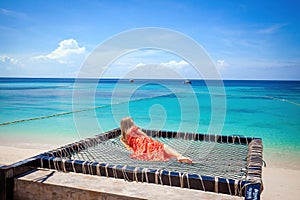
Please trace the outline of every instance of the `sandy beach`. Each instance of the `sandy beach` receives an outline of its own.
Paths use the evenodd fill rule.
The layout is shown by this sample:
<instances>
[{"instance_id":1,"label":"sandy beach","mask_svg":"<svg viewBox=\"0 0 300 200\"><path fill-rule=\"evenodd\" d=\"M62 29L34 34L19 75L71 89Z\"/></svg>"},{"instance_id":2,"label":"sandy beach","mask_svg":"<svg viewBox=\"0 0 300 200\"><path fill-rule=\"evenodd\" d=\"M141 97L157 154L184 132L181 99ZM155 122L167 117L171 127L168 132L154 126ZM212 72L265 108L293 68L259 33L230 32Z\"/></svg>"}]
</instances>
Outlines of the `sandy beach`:
<instances>
[{"instance_id":1,"label":"sandy beach","mask_svg":"<svg viewBox=\"0 0 300 200\"><path fill-rule=\"evenodd\" d=\"M3 165L8 165L25 159L39 154L43 152L50 150L45 148L26 148L14 147L4 146L0 146L0 166Z\"/></svg>"},{"instance_id":2,"label":"sandy beach","mask_svg":"<svg viewBox=\"0 0 300 200\"><path fill-rule=\"evenodd\" d=\"M270 199L281 200L279 199L291 200L298 199L298 195L300 191L300 185L299 181L300 177L300 170L290 169L287 166L286 168L269 165L263 169L263 174L264 190L262 194L262 199ZM43 145L39 149L37 145L33 145L33 149L32 147L22 145L24 146L13 147L7 146L0 146L0 165L7 165L30 157L49 150L49 146Z\"/></svg>"},{"instance_id":3,"label":"sandy beach","mask_svg":"<svg viewBox=\"0 0 300 200\"><path fill-rule=\"evenodd\" d=\"M287 169L268 166L263 169L263 174L264 190L262 194L262 199L266 199L266 200L270 199L274 199L278 200L281 199L290 200L294 200L299 199L300 185L299 179L300 177L300 170Z\"/></svg>"}]
</instances>

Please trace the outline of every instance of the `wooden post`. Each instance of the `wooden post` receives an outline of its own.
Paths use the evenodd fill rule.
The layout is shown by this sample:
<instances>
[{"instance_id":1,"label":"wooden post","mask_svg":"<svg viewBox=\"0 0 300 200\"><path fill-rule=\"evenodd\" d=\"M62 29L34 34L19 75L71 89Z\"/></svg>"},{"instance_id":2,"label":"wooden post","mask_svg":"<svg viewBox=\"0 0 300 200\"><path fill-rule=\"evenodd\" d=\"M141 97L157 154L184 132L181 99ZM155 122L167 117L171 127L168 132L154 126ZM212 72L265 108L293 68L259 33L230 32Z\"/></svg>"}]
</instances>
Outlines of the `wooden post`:
<instances>
[{"instance_id":1,"label":"wooden post","mask_svg":"<svg viewBox=\"0 0 300 200\"><path fill-rule=\"evenodd\" d=\"M0 199L2 200L13 199L13 193L14 183L13 176L14 178L13 168L12 168L8 166L4 166L0 167Z\"/></svg>"},{"instance_id":2,"label":"wooden post","mask_svg":"<svg viewBox=\"0 0 300 200\"><path fill-rule=\"evenodd\" d=\"M12 200L14 196L13 194L14 190L14 178L20 175L33 170L40 166L40 158L44 155L38 155L13 164L8 166L0 166L0 200Z\"/></svg>"}]
</instances>

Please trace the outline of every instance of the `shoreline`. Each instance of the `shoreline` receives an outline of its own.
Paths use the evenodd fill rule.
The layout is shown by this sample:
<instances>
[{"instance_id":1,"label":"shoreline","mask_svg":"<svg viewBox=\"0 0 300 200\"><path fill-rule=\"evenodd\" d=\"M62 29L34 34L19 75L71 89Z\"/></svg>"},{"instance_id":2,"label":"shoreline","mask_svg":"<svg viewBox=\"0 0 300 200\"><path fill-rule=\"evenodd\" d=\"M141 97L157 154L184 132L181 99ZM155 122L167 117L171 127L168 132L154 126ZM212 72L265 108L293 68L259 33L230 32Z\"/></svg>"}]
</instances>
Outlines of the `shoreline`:
<instances>
[{"instance_id":1,"label":"shoreline","mask_svg":"<svg viewBox=\"0 0 300 200\"><path fill-rule=\"evenodd\" d=\"M279 166L275 164L277 162L274 160L267 161L267 167L263 167L263 183L264 189L261 198L264 199L285 199L287 200L296 198L300 190L300 184L298 181L300 178L300 169L295 169L291 168L287 165L285 166L283 165ZM17 146L8 146L0 145L0 165L8 165L31 157L58 147L59 145L50 145L44 144L40 145L36 144L30 144L24 143ZM268 155L268 160L270 155Z\"/></svg>"}]
</instances>

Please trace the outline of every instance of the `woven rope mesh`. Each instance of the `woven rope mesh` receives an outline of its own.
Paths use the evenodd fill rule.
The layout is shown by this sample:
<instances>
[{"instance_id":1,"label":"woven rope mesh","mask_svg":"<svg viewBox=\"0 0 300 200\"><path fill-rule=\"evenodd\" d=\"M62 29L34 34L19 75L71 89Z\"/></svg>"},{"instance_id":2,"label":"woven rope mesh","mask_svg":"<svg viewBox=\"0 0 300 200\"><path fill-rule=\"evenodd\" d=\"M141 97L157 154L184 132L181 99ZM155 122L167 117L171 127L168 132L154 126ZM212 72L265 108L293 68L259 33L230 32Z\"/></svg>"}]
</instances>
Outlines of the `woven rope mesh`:
<instances>
[{"instance_id":1,"label":"woven rope mesh","mask_svg":"<svg viewBox=\"0 0 300 200\"><path fill-rule=\"evenodd\" d=\"M170 159L169 161L165 162L144 161L130 158L131 153L120 141L119 137L100 142L94 146L90 147L68 157L68 159L89 161L101 163L106 163L112 165L124 165L143 168L164 170L184 173L204 175L205 176L219 177L231 179L244 179L246 175L245 171L242 169L246 168L248 148L248 145L244 145L221 143L200 141L169 138L154 138L159 141L175 149L180 153L191 158L194 164L180 163L175 159Z\"/></svg>"}]
</instances>

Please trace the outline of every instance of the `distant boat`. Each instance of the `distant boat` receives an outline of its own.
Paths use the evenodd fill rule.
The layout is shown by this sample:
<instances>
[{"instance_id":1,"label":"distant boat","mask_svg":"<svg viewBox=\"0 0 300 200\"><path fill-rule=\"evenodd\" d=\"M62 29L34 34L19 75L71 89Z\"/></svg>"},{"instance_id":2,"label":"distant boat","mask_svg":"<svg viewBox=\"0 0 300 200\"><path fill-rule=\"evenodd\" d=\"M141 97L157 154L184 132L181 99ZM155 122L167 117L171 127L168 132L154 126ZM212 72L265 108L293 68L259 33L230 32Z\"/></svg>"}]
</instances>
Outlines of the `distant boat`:
<instances>
[{"instance_id":1,"label":"distant boat","mask_svg":"<svg viewBox=\"0 0 300 200\"><path fill-rule=\"evenodd\" d=\"M185 79L184 84L190 84L193 83L189 80L186 80Z\"/></svg>"},{"instance_id":2,"label":"distant boat","mask_svg":"<svg viewBox=\"0 0 300 200\"><path fill-rule=\"evenodd\" d=\"M135 81L132 79L130 79L130 82L133 83Z\"/></svg>"}]
</instances>

